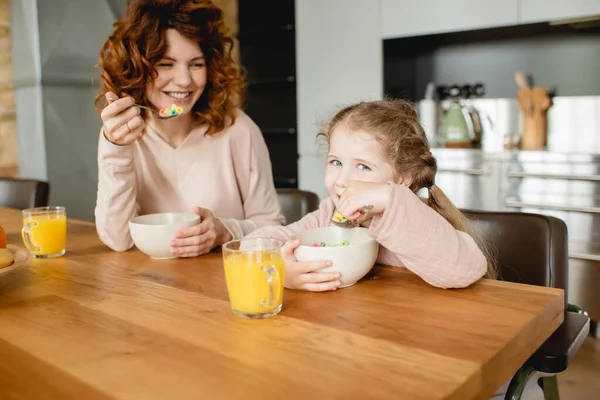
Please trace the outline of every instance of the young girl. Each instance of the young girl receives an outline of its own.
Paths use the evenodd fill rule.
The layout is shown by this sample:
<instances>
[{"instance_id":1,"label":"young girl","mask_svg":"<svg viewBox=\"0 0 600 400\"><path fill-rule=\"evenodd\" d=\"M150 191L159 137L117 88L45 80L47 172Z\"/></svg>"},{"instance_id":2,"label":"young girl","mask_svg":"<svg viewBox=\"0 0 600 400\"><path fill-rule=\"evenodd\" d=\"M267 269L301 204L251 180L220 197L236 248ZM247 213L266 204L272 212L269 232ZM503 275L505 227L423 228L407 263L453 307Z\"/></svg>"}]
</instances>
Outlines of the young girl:
<instances>
[{"instance_id":1,"label":"young girl","mask_svg":"<svg viewBox=\"0 0 600 400\"><path fill-rule=\"evenodd\" d=\"M487 261L484 246L478 245L469 232L468 221L435 184L436 161L429 149L427 140L414 109L408 102L400 100L362 102L345 108L336 114L323 133L318 134L327 138L329 148L325 177L325 186L330 196L320 204L320 208L297 222L287 226L261 228L248 236L276 238L286 242L283 252L286 265L285 284L286 288L316 291L335 290L340 284L340 274L336 272L316 272L330 265L330 261L299 263L292 253L300 244L299 240L289 241L295 233L317 227L332 226L332 217L338 213L367 227L370 233L380 244L377 263L398 266L404 266L432 285L443 288L458 288L470 285L485 275L495 277L493 265ZM415 193L425 187L429 194L428 199L421 199ZM365 205L373 206L365 215L360 212Z\"/></svg>"}]
</instances>

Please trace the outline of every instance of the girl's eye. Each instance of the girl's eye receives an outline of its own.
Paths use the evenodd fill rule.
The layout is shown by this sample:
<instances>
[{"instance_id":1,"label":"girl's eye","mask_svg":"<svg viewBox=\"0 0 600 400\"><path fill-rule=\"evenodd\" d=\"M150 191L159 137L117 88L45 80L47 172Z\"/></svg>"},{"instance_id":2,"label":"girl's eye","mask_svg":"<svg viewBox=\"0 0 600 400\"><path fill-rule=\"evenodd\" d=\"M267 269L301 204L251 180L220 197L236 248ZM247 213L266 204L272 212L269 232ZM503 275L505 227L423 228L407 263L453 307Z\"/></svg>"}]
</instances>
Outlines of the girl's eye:
<instances>
[{"instance_id":1,"label":"girl's eye","mask_svg":"<svg viewBox=\"0 0 600 400\"><path fill-rule=\"evenodd\" d=\"M203 63L196 63L192 64L192 67L199 68L201 68L205 66L205 64Z\"/></svg>"},{"instance_id":2,"label":"girl's eye","mask_svg":"<svg viewBox=\"0 0 600 400\"><path fill-rule=\"evenodd\" d=\"M169 67L173 65L171 63L161 62L163 63L158 63L157 66L162 67Z\"/></svg>"},{"instance_id":3,"label":"girl's eye","mask_svg":"<svg viewBox=\"0 0 600 400\"><path fill-rule=\"evenodd\" d=\"M363 164L358 164L357 167L358 169L363 171L368 170L369 170L371 169L367 166Z\"/></svg>"},{"instance_id":4,"label":"girl's eye","mask_svg":"<svg viewBox=\"0 0 600 400\"><path fill-rule=\"evenodd\" d=\"M331 163L331 164L335 166L340 166L343 164L338 160L333 160L329 162Z\"/></svg>"}]
</instances>

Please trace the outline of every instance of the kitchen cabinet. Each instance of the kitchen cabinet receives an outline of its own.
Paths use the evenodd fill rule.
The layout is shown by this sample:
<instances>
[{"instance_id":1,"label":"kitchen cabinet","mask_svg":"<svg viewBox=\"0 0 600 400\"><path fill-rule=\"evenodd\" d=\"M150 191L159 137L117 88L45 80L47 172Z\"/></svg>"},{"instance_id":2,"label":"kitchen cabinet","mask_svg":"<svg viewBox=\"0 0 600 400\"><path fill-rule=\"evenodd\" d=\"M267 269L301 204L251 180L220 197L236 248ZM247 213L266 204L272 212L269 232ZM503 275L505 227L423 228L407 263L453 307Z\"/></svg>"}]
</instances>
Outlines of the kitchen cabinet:
<instances>
[{"instance_id":1,"label":"kitchen cabinet","mask_svg":"<svg viewBox=\"0 0 600 400\"><path fill-rule=\"evenodd\" d=\"M562 219L568 227L569 247L569 272L568 301L583 307L594 321L600 321L600 297L597 290L597 285L600 278L600 194L600 156L587 154L570 154L539 151L521 151L494 153L486 153L479 150L447 149L432 149L438 164L436 183L458 208L491 211L518 211L549 215Z\"/></svg>"},{"instance_id":2,"label":"kitchen cabinet","mask_svg":"<svg viewBox=\"0 0 600 400\"><path fill-rule=\"evenodd\" d=\"M240 56L241 62L245 69L248 85L245 102L245 111L260 128L268 148L272 165L274 182L277 188L297 188L298 184L297 148L296 79L295 56L295 0L265 0L258 2L251 0L239 0L238 5Z\"/></svg>"},{"instance_id":3,"label":"kitchen cabinet","mask_svg":"<svg viewBox=\"0 0 600 400\"><path fill-rule=\"evenodd\" d=\"M591 16L600 16L600 0L571 0L567 1L563 0L519 0L519 24L531 23L582 17Z\"/></svg>"},{"instance_id":4,"label":"kitchen cabinet","mask_svg":"<svg viewBox=\"0 0 600 400\"><path fill-rule=\"evenodd\" d=\"M485 158L484 152L458 149L442 149L438 148L431 150L437 160L438 170L436 177L436 183L451 200L456 207L463 209L494 211L500 207L498 194L499 190L500 163Z\"/></svg>"},{"instance_id":5,"label":"kitchen cabinet","mask_svg":"<svg viewBox=\"0 0 600 400\"><path fill-rule=\"evenodd\" d=\"M500 193L503 210L529 212L549 215L562 219L568 227L569 247L569 281L568 292L569 302L582 306L594 321L600 321L600 298L597 291L597 285L600 275L600 199L598 195L600 188L600 156L584 154L569 154L538 152L517 152L503 162L502 173L503 186Z\"/></svg>"},{"instance_id":6,"label":"kitchen cabinet","mask_svg":"<svg viewBox=\"0 0 600 400\"><path fill-rule=\"evenodd\" d=\"M381 15L382 35L383 39L425 35L440 33L472 30L514 25L518 23L519 0L492 1L488 0L455 0L451 2L444 0L423 0L416 2L412 0L381 0Z\"/></svg>"}]
</instances>

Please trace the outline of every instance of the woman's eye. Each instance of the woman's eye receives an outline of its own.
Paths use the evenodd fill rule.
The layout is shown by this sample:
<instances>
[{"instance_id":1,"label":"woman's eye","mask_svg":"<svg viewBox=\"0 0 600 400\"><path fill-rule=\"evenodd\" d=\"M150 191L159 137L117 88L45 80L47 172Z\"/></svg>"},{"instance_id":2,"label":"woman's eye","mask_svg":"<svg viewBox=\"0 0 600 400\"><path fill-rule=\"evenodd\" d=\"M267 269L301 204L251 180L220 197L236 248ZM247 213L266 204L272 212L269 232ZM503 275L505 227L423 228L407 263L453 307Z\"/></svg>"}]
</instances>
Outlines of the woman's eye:
<instances>
[{"instance_id":1,"label":"woman's eye","mask_svg":"<svg viewBox=\"0 0 600 400\"><path fill-rule=\"evenodd\" d=\"M169 67L173 65L170 63L158 63L157 66L162 67Z\"/></svg>"},{"instance_id":2,"label":"woman's eye","mask_svg":"<svg viewBox=\"0 0 600 400\"><path fill-rule=\"evenodd\" d=\"M191 67L200 68L201 68L205 66L205 64L203 63L196 63L191 65L193 66Z\"/></svg>"},{"instance_id":3,"label":"woman's eye","mask_svg":"<svg viewBox=\"0 0 600 400\"><path fill-rule=\"evenodd\" d=\"M343 164L338 160L333 160L329 162L331 163L331 164L335 166L340 166Z\"/></svg>"},{"instance_id":4,"label":"woman's eye","mask_svg":"<svg viewBox=\"0 0 600 400\"><path fill-rule=\"evenodd\" d=\"M359 170L369 170L371 169L367 166L363 164L358 164L357 167Z\"/></svg>"}]
</instances>

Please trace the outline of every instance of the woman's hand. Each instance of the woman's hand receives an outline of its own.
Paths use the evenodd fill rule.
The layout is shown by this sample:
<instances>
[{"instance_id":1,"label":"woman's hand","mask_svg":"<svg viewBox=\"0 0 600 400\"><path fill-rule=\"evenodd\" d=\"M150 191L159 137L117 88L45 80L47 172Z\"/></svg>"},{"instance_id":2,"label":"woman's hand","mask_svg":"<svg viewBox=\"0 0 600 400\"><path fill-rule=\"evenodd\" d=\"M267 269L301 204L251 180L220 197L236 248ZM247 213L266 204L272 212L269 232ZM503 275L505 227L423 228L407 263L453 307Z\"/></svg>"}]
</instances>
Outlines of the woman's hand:
<instances>
[{"instance_id":1,"label":"woman's hand","mask_svg":"<svg viewBox=\"0 0 600 400\"><path fill-rule=\"evenodd\" d=\"M383 213L391 195L391 186L387 183L378 183L359 181L351 181L340 198L336 210L349 220L356 221L361 223L369 219L375 214ZM374 207L365 214L360 211L366 205L370 205Z\"/></svg>"},{"instance_id":2,"label":"woman's hand","mask_svg":"<svg viewBox=\"0 0 600 400\"><path fill-rule=\"evenodd\" d=\"M287 241L282 250L285 267L285 272L284 283L286 288L292 289L312 291L321 291L336 290L341 283L340 279L342 275L338 272L315 272L318 270L330 266L332 262L328 261L298 262L294 255L294 251L300 244L300 240Z\"/></svg>"},{"instance_id":3,"label":"woman's hand","mask_svg":"<svg viewBox=\"0 0 600 400\"><path fill-rule=\"evenodd\" d=\"M146 125L144 120L140 115L140 109L134 106L134 99L131 97L118 98L117 94L108 91L105 96L109 104L103 109L101 113L104 129L104 134L107 140L117 145L124 146L129 144L140 138L143 134Z\"/></svg>"},{"instance_id":4,"label":"woman's hand","mask_svg":"<svg viewBox=\"0 0 600 400\"><path fill-rule=\"evenodd\" d=\"M211 210L196 207L193 212L201 217L201 223L192 227L181 230L171 242L171 252L178 257L193 257L208 253L214 248L232 239L231 235L222 222L212 214Z\"/></svg>"}]
</instances>

